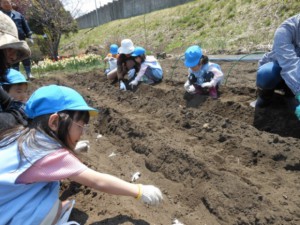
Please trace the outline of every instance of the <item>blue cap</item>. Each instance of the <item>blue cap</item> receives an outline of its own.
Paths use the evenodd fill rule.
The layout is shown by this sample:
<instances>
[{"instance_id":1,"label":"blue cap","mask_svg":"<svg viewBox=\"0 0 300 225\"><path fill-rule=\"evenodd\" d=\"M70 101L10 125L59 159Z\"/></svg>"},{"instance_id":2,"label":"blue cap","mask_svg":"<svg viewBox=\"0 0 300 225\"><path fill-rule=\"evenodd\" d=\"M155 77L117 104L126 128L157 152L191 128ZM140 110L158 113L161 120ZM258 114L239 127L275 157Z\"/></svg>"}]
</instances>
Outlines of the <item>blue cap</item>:
<instances>
[{"instance_id":1,"label":"blue cap","mask_svg":"<svg viewBox=\"0 0 300 225\"><path fill-rule=\"evenodd\" d=\"M114 44L113 43L110 47L110 53L113 54L118 54L118 47L119 49L118 45Z\"/></svg>"},{"instance_id":2,"label":"blue cap","mask_svg":"<svg viewBox=\"0 0 300 225\"><path fill-rule=\"evenodd\" d=\"M24 83L28 83L23 74L18 71L14 69L9 69L6 76L6 81L1 83L3 85L8 85Z\"/></svg>"},{"instance_id":3,"label":"blue cap","mask_svg":"<svg viewBox=\"0 0 300 225\"><path fill-rule=\"evenodd\" d=\"M68 87L55 85L48 85L50 86L45 86L38 89L33 93L29 99L26 104L25 111L28 117L32 119L39 116L59 112L64 110L83 111L89 111L91 116L97 115L97 110L87 105L87 104L81 95L76 91Z\"/></svg>"},{"instance_id":4,"label":"blue cap","mask_svg":"<svg viewBox=\"0 0 300 225\"><path fill-rule=\"evenodd\" d=\"M145 54L146 50L144 48L140 47L135 47L135 48L132 54L130 54L134 57L139 56Z\"/></svg>"},{"instance_id":5,"label":"blue cap","mask_svg":"<svg viewBox=\"0 0 300 225\"><path fill-rule=\"evenodd\" d=\"M193 45L195 46L190 46L185 52L185 59L184 63L186 67L192 67L196 66L199 62L202 56L202 49L197 45Z\"/></svg>"}]
</instances>

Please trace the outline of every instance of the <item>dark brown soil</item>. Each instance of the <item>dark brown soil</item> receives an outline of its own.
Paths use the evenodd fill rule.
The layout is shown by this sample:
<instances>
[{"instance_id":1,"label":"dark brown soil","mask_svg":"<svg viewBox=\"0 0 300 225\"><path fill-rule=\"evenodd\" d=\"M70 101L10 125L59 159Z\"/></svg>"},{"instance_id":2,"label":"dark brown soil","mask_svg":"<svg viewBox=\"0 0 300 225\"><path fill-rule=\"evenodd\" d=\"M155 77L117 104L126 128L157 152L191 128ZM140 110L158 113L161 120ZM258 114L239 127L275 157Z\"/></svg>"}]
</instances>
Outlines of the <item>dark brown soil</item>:
<instances>
[{"instance_id":1,"label":"dark brown soil","mask_svg":"<svg viewBox=\"0 0 300 225\"><path fill-rule=\"evenodd\" d=\"M77 184L66 181L62 183L61 199L72 198L77 200L71 218L81 224L97 225L104 224L170 225L175 217L186 225L261 225L265 224L288 225L300 224L300 139L300 123L296 118L292 110L287 109L283 96L277 93L273 105L266 109L255 110L248 105L256 98L255 78L257 63L220 63L226 76L226 83L220 87L221 97L215 101L205 96L186 96L183 87L187 71L180 60L175 66L175 59L166 59L161 61L165 74L164 81L156 86L140 85L136 91L121 92L107 81L102 71L96 71L91 73L43 78L33 82L33 89L38 86L53 83L70 86L82 93L89 103L100 110L99 117L91 121L92 129L83 139L88 139L91 143L91 149L86 153L81 154L82 161L95 170L115 175L129 182L132 174L137 171L141 172L140 183L156 185L163 191L164 201L159 207L149 207L131 198L108 195ZM104 136L97 140L98 133ZM116 153L115 157L108 157L112 153Z\"/></svg>"}]
</instances>

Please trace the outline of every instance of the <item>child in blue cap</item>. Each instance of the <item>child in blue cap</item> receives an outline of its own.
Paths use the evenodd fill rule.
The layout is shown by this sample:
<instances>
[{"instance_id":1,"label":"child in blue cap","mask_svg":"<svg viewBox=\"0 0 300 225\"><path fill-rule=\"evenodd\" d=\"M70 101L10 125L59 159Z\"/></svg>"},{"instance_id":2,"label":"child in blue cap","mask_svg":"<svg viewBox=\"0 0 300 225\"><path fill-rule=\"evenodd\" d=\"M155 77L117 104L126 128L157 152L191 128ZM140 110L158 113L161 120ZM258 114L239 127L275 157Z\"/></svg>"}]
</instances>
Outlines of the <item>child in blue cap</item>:
<instances>
[{"instance_id":1,"label":"child in blue cap","mask_svg":"<svg viewBox=\"0 0 300 225\"><path fill-rule=\"evenodd\" d=\"M8 93L10 97L16 101L21 102L24 104L25 104L28 98L28 83L23 74L20 72L14 69L8 69L5 81L1 83L3 89Z\"/></svg>"},{"instance_id":2,"label":"child in blue cap","mask_svg":"<svg viewBox=\"0 0 300 225\"><path fill-rule=\"evenodd\" d=\"M25 225L40 224L62 224L68 220L74 201L68 201L63 204L59 201L60 180L67 178L88 187L111 194L135 197L145 203L152 205L158 204L162 199L162 192L156 186L130 183L113 176L92 170L82 163L74 154L74 149L91 117L97 114L97 110L89 106L78 92L68 87L53 85L38 88L27 101L25 110L29 118L29 123L28 127L19 126L5 133L0 134L0 212L1 224L21 224Z\"/></svg>"},{"instance_id":3,"label":"child in blue cap","mask_svg":"<svg viewBox=\"0 0 300 225\"><path fill-rule=\"evenodd\" d=\"M157 59L153 56L147 55L146 57L146 51L144 48L140 47L136 47L133 52L132 55L134 58L136 63L140 64L140 67L135 78L128 84L135 87L140 81L145 83L148 84L154 84L162 81L163 77L163 71Z\"/></svg>"},{"instance_id":4,"label":"child in blue cap","mask_svg":"<svg viewBox=\"0 0 300 225\"><path fill-rule=\"evenodd\" d=\"M110 51L104 59L104 61L109 63L109 69L108 67L105 71L105 75L106 75L111 71L117 68L117 60L119 55L118 52L118 47L119 49L118 45L114 44L110 45Z\"/></svg>"},{"instance_id":5,"label":"child in blue cap","mask_svg":"<svg viewBox=\"0 0 300 225\"><path fill-rule=\"evenodd\" d=\"M11 101L10 106L11 108L10 113L16 117L14 118L22 118L22 121L12 119L11 116L6 115L5 122L1 122L1 126L0 131L5 130L10 128L21 123L22 124L26 124L27 122L27 118L25 112L24 113L25 108L25 104L27 100L28 96L28 83L23 74L22 74L18 71L14 69L8 69L4 81L0 83L3 89L8 95L12 100ZM4 109L0 106L0 112L2 113Z\"/></svg>"},{"instance_id":6,"label":"child in blue cap","mask_svg":"<svg viewBox=\"0 0 300 225\"><path fill-rule=\"evenodd\" d=\"M189 76L188 74L188 79L184 85L186 91L191 94L202 94L208 91L209 95L213 98L216 99L218 96L217 90L224 76L219 65L214 63L209 62L208 57L202 54L202 50L199 46L195 45L189 47L185 52L185 60L184 62L185 66L189 68L188 70Z\"/></svg>"}]
</instances>

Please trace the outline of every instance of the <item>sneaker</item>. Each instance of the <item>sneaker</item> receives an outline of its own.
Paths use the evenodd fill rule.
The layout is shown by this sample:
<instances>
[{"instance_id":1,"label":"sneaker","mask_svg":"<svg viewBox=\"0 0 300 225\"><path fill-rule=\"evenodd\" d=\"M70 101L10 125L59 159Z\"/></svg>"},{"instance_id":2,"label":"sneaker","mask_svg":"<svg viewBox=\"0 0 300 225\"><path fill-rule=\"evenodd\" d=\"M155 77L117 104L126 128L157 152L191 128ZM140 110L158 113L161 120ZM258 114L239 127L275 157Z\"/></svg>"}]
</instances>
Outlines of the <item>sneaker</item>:
<instances>
[{"instance_id":1,"label":"sneaker","mask_svg":"<svg viewBox=\"0 0 300 225\"><path fill-rule=\"evenodd\" d=\"M28 74L27 75L28 80L31 80L36 78L30 73Z\"/></svg>"},{"instance_id":2,"label":"sneaker","mask_svg":"<svg viewBox=\"0 0 300 225\"><path fill-rule=\"evenodd\" d=\"M217 91L216 87L211 87L209 90L209 94L213 99L217 99L218 97Z\"/></svg>"}]
</instances>

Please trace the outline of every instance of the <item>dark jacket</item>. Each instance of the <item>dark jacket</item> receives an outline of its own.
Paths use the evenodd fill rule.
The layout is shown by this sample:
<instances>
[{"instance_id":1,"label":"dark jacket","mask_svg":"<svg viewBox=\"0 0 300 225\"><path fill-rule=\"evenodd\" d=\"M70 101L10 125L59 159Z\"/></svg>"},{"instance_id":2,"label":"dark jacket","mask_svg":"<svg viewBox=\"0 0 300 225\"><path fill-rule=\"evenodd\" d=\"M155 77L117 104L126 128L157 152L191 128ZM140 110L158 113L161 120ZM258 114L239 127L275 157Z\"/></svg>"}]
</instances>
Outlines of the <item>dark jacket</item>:
<instances>
[{"instance_id":1,"label":"dark jacket","mask_svg":"<svg viewBox=\"0 0 300 225\"><path fill-rule=\"evenodd\" d=\"M18 35L20 40L25 40L25 38L31 38L32 32L26 20L22 14L14 10L9 11L9 12L2 10L2 12L9 16L15 23L18 30Z\"/></svg>"},{"instance_id":2,"label":"dark jacket","mask_svg":"<svg viewBox=\"0 0 300 225\"><path fill-rule=\"evenodd\" d=\"M25 125L27 125L27 117L24 111L24 104L20 102L14 101L10 98L8 94L4 91L2 87L0 85L0 132L4 131L13 127L20 124Z\"/></svg>"}]
</instances>

